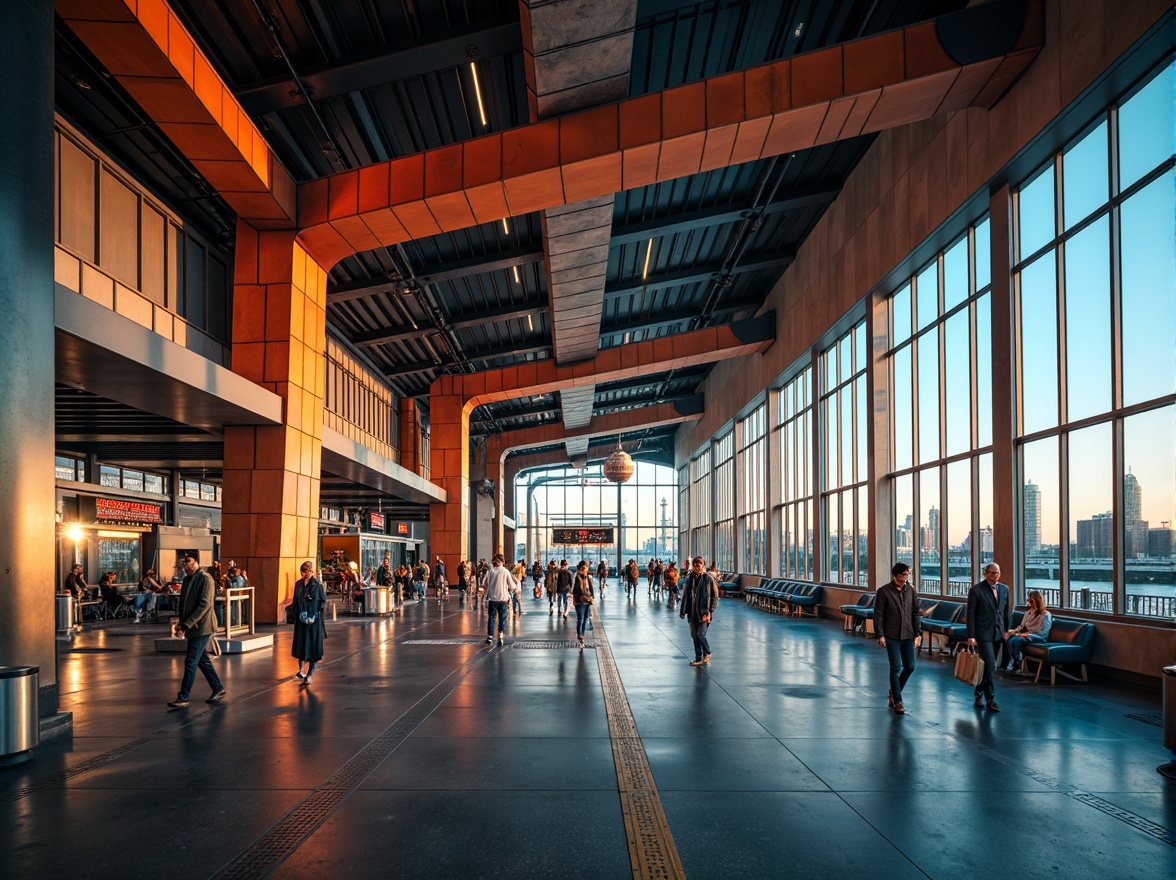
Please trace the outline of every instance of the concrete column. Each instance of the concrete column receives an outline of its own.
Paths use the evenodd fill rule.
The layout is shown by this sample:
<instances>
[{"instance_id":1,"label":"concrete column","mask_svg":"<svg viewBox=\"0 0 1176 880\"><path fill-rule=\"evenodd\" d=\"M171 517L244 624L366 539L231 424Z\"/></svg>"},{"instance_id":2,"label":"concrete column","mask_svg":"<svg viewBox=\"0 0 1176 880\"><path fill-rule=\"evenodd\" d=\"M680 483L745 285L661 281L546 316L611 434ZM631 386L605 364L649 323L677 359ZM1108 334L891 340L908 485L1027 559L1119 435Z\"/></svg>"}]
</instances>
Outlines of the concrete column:
<instances>
[{"instance_id":1,"label":"concrete column","mask_svg":"<svg viewBox=\"0 0 1176 880\"><path fill-rule=\"evenodd\" d=\"M316 556L323 419L326 271L307 255L290 231L258 231L242 221L238 225L234 275L233 370L281 396L285 402L282 426L227 426L225 432L222 534L223 552L247 570L254 589L258 622L277 623L279 607L291 598L300 563Z\"/></svg>"},{"instance_id":2,"label":"concrete column","mask_svg":"<svg viewBox=\"0 0 1176 880\"><path fill-rule=\"evenodd\" d=\"M5 613L0 614L0 665L39 665L42 715L54 714L57 707L54 624L54 585L46 575L45 564L55 559L54 418L54 145L53 92L54 6L41 0L7 0L0 4L0 75L5 83L0 98L0 172L0 314L0 378L5 390L0 396L0 492L4 497L5 518L0 533L0 592L5 598Z\"/></svg>"}]
</instances>

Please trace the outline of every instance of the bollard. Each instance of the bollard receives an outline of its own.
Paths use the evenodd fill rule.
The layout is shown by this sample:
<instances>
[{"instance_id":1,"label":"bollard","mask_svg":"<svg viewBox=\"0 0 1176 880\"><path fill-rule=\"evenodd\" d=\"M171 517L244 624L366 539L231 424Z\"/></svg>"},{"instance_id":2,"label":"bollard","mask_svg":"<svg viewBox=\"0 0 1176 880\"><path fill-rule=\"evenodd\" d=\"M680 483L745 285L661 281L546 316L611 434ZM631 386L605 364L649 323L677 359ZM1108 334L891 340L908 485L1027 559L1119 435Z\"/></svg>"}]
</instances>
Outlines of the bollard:
<instances>
[{"instance_id":1,"label":"bollard","mask_svg":"<svg viewBox=\"0 0 1176 880\"><path fill-rule=\"evenodd\" d=\"M338 603L332 601L331 605L332 615L332 620L333 622L337 620L337 609Z\"/></svg>"}]
</instances>

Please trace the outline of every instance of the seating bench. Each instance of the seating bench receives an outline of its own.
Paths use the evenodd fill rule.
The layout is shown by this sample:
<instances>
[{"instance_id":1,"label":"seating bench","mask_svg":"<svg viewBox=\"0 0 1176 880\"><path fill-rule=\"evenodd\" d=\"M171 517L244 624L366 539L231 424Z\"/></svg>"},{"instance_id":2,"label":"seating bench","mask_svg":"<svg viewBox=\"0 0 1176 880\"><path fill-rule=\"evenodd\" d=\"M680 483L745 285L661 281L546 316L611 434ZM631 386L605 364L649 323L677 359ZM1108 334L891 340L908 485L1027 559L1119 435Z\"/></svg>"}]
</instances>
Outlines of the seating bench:
<instances>
[{"instance_id":1,"label":"seating bench","mask_svg":"<svg viewBox=\"0 0 1176 880\"><path fill-rule=\"evenodd\" d=\"M933 652L931 636L938 636L944 640L940 650L948 649L950 653L954 654L956 646L967 639L967 607L962 603L937 600L927 616L921 618L921 626L926 637L923 643L929 654Z\"/></svg>"},{"instance_id":2,"label":"seating bench","mask_svg":"<svg viewBox=\"0 0 1176 880\"><path fill-rule=\"evenodd\" d=\"M855 632L860 627L865 631L865 621L873 619L874 611L873 607L876 596L874 593L867 593L860 597L858 603L841 605L840 610L843 616L843 630Z\"/></svg>"},{"instance_id":3,"label":"seating bench","mask_svg":"<svg viewBox=\"0 0 1176 880\"><path fill-rule=\"evenodd\" d=\"M1034 683L1039 680L1045 663L1049 665L1051 686L1055 685L1057 672L1076 681L1088 682L1087 665L1092 660L1096 629L1092 622L1054 618L1047 642L1026 644L1023 649L1025 662L1036 661L1037 667ZM1064 664L1078 664L1082 674L1080 679L1061 668Z\"/></svg>"},{"instance_id":4,"label":"seating bench","mask_svg":"<svg viewBox=\"0 0 1176 880\"><path fill-rule=\"evenodd\" d=\"M785 611L799 617L805 616L805 608L809 609L811 616L818 617L820 601L823 590L821 585L806 583L794 584L794 589L785 595Z\"/></svg>"}]
</instances>

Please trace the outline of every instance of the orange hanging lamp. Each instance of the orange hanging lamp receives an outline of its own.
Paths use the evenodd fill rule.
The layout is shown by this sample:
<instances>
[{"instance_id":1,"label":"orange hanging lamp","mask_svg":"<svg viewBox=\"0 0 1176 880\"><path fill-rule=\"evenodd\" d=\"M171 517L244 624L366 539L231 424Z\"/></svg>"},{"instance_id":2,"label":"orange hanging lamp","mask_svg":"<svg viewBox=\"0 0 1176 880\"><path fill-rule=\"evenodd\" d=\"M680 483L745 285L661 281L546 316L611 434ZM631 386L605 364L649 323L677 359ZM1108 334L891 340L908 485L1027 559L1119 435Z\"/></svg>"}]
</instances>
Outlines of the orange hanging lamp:
<instances>
[{"instance_id":1,"label":"orange hanging lamp","mask_svg":"<svg viewBox=\"0 0 1176 880\"><path fill-rule=\"evenodd\" d=\"M632 458L624 451L618 438L618 448L609 456L603 467L603 473L608 480L615 483L625 483L634 475L635 467Z\"/></svg>"}]
</instances>

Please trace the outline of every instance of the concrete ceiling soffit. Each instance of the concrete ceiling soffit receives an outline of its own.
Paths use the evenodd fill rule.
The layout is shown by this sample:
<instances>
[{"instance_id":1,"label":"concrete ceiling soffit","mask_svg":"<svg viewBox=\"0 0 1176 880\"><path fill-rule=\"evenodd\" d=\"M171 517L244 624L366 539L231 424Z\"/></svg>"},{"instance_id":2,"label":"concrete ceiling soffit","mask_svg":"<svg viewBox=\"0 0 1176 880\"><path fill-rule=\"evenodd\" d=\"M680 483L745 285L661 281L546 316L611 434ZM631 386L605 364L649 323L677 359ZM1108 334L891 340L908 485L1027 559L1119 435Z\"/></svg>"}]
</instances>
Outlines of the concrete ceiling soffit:
<instances>
[{"instance_id":1,"label":"concrete ceiling soffit","mask_svg":"<svg viewBox=\"0 0 1176 880\"><path fill-rule=\"evenodd\" d=\"M627 93L637 6L636 0L522 0L520 7L531 120L540 120L624 99ZM553 355L557 364L570 364L595 358L598 346L614 204L612 195L552 208L541 213L546 276L552 320ZM585 427L591 419L594 387L586 387L575 395L563 395L563 423L568 430Z\"/></svg>"},{"instance_id":2,"label":"concrete ceiling soffit","mask_svg":"<svg viewBox=\"0 0 1176 880\"><path fill-rule=\"evenodd\" d=\"M562 390L560 394L564 428L570 430L587 427L591 423L595 393L595 385L587 385Z\"/></svg>"}]
</instances>

